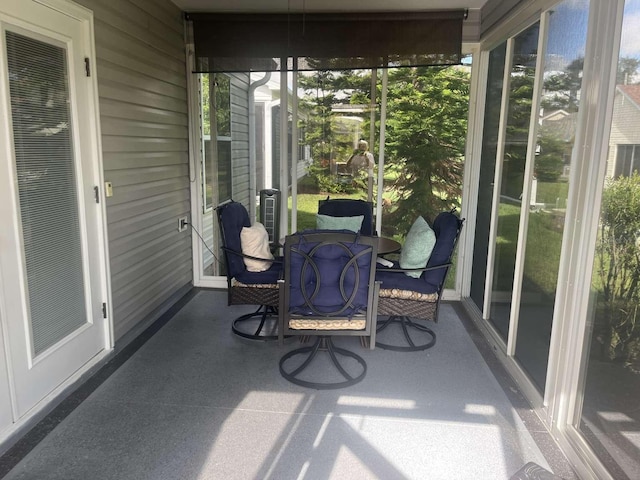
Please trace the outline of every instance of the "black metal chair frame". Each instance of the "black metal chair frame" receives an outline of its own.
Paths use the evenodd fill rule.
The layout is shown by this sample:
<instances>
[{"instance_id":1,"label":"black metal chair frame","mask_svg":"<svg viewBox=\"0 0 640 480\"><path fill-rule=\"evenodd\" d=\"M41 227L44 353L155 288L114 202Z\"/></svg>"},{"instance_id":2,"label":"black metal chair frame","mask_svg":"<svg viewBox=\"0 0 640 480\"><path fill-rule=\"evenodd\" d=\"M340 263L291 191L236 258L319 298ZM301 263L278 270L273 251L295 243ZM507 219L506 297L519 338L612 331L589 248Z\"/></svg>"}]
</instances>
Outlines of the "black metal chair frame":
<instances>
[{"instance_id":1,"label":"black metal chair frame","mask_svg":"<svg viewBox=\"0 0 640 480\"><path fill-rule=\"evenodd\" d=\"M279 339L276 331L278 324L278 318L279 292L278 288L266 288L234 284L234 279L229 272L230 258L232 256L257 260L266 260L251 256L227 247L227 241L225 229L221 218L224 207L235 201L231 200L216 206L217 219L223 244L221 248L224 252L227 284L228 305L258 305L256 311L242 315L234 319L232 323L232 332L238 336L252 340L273 341ZM255 329L242 328L244 325L253 324L254 317L260 319ZM282 261L276 258L273 262L281 265ZM267 327L268 322L271 326Z\"/></svg>"},{"instance_id":2,"label":"black metal chair frame","mask_svg":"<svg viewBox=\"0 0 640 480\"><path fill-rule=\"evenodd\" d=\"M446 269L445 273L436 293L437 297L435 302L398 298L380 297L378 304L378 314L382 316L389 316L385 321L378 322L377 331L379 333L394 324L399 324L407 345L393 345L377 341L375 346L388 350L403 352L411 352L427 350L436 344L436 333L426 325L413 321L412 318L430 320L437 324L442 295L449 270L452 265L451 258L456 247L465 219L458 219L458 226L455 238L449 256L448 263L417 269L386 268L387 272L422 272ZM427 341L416 342L411 335L412 330L426 334Z\"/></svg>"},{"instance_id":3,"label":"black metal chair frame","mask_svg":"<svg viewBox=\"0 0 640 480\"><path fill-rule=\"evenodd\" d=\"M317 336L316 341L310 346L295 349L287 353L280 359L279 368L281 375L290 382L304 387L318 389L336 389L351 386L363 380L366 374L367 366L363 358L353 352L336 346L332 340L332 336L354 336L369 337L369 349L375 349L377 306L379 283L375 281L375 261L377 254L377 237L362 236L358 234L326 232L304 234L286 237L284 255L284 279L279 282L281 290L279 312L280 323L279 328L280 344L286 335ZM320 248L327 245L340 245L353 256L342 270L340 288L343 302L341 307L331 312L321 312L314 306L313 301L320 289L320 272L313 254ZM371 255L371 265L367 276L369 284L366 312L354 314L348 319L342 314L352 307L358 282L351 292L347 292L343 283L348 269L352 269L357 273L359 268L355 260L363 255ZM305 261L301 276L310 270L314 272L316 280L312 287L314 291L307 291L305 284L302 288L306 306L312 313L307 315L289 313L291 283L301 284L301 279L292 279L290 269L292 255L304 255ZM299 377L312 363L320 352L326 352L342 379L334 382L318 382L304 379ZM341 328L323 329L298 329L289 327L291 320L314 321L330 323L336 319L340 321L365 320L364 329L345 329ZM355 374L343 366L340 357L347 357L355 360L360 366L360 371ZM307 254L296 247L300 241L312 243L320 242ZM355 242L368 247L355 255L349 249L347 245ZM292 368L287 364L291 358L307 356L297 367Z\"/></svg>"}]
</instances>

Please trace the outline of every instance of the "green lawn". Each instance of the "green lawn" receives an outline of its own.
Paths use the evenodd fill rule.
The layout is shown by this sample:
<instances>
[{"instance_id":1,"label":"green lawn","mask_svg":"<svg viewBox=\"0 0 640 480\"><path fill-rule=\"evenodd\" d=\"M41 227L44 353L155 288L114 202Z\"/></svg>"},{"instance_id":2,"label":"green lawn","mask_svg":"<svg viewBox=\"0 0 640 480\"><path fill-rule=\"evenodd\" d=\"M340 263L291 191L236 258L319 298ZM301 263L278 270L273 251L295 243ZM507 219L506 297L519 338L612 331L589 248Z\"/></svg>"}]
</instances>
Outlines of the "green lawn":
<instances>
[{"instance_id":1,"label":"green lawn","mask_svg":"<svg viewBox=\"0 0 640 480\"><path fill-rule=\"evenodd\" d=\"M526 254L525 259L525 275L528 281L537 286L543 292L553 296L556 288L562 238L562 226L554 212L539 211L529 213L529 219ZM520 206L501 204L499 222L497 242L500 270L504 274L500 276L497 283L494 287L499 290L511 290L515 262L520 214Z\"/></svg>"},{"instance_id":2,"label":"green lawn","mask_svg":"<svg viewBox=\"0 0 640 480\"><path fill-rule=\"evenodd\" d=\"M537 182L537 188L536 203L545 203L546 205L553 206L557 205L561 208L566 208L566 201L568 197L568 188L569 186L567 182Z\"/></svg>"}]
</instances>

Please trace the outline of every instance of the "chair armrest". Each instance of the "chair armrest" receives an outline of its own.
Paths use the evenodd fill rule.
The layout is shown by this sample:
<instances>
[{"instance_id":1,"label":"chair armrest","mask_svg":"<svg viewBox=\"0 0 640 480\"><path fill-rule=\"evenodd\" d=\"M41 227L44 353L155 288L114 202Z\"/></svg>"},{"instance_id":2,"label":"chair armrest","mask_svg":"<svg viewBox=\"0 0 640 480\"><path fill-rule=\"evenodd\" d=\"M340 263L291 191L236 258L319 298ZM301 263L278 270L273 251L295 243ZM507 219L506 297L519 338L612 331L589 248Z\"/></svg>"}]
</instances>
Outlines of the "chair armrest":
<instances>
[{"instance_id":1,"label":"chair armrest","mask_svg":"<svg viewBox=\"0 0 640 480\"><path fill-rule=\"evenodd\" d=\"M437 270L443 268L449 267L453 265L450 261L449 263L428 267L411 269L393 268L381 267L377 267L375 271L394 272L400 272L404 273L409 272L420 272Z\"/></svg>"}]
</instances>

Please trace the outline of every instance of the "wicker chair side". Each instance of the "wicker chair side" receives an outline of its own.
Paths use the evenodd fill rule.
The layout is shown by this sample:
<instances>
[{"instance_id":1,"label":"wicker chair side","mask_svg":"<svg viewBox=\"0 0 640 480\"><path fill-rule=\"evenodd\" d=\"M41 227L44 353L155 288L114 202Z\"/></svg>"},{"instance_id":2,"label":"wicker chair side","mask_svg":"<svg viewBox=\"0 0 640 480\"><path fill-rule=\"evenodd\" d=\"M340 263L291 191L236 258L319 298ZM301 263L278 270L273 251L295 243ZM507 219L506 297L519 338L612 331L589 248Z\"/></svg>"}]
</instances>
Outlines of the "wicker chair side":
<instances>
[{"instance_id":1,"label":"wicker chair side","mask_svg":"<svg viewBox=\"0 0 640 480\"><path fill-rule=\"evenodd\" d=\"M393 316L404 316L429 320L436 322L438 317L436 317L438 302L433 302L419 301L394 298L379 297L378 308L378 315Z\"/></svg>"},{"instance_id":2,"label":"wicker chair side","mask_svg":"<svg viewBox=\"0 0 640 480\"><path fill-rule=\"evenodd\" d=\"M230 305L245 305L249 304L270 306L274 307L278 307L279 299L279 288L259 288L247 286L231 286Z\"/></svg>"}]
</instances>

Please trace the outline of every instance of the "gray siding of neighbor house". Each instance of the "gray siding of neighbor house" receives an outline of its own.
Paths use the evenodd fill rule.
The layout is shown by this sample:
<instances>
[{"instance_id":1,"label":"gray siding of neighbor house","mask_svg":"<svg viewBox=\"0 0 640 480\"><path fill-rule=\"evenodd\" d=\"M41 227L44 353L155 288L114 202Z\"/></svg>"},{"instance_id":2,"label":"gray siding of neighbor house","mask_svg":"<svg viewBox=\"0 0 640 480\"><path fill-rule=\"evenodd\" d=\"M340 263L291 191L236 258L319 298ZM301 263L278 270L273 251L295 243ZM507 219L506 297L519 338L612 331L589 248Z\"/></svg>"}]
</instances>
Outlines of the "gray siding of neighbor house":
<instances>
[{"instance_id":1,"label":"gray siding of neighbor house","mask_svg":"<svg viewBox=\"0 0 640 480\"><path fill-rule=\"evenodd\" d=\"M248 97L249 75L240 73L230 74L231 105L232 165L232 196L234 200L243 203L248 208L249 204L249 156ZM213 225L218 221L215 217L215 211L208 211L203 214L202 226L203 230L202 234L206 244L211 248L217 246L217 239L214 240L214 234L217 230ZM203 262L206 267L213 261L213 255L205 248L203 252Z\"/></svg>"},{"instance_id":2,"label":"gray siding of neighbor house","mask_svg":"<svg viewBox=\"0 0 640 480\"><path fill-rule=\"evenodd\" d=\"M191 288L192 275L190 231L177 232L178 218L190 213L188 148L187 101L183 24L180 10L167 0L75 0L94 13L96 55L94 71L97 75L105 182L113 183L113 197L106 199L114 325L116 341L128 332L143 328L158 317Z\"/></svg>"},{"instance_id":3,"label":"gray siding of neighbor house","mask_svg":"<svg viewBox=\"0 0 640 480\"><path fill-rule=\"evenodd\" d=\"M617 151L618 145L640 145L640 130L637 125L640 125L640 107L618 90L615 95L614 106L607 164L607 177L614 177Z\"/></svg>"},{"instance_id":4,"label":"gray siding of neighbor house","mask_svg":"<svg viewBox=\"0 0 640 480\"><path fill-rule=\"evenodd\" d=\"M231 100L232 156L232 192L234 200L242 203L247 206L252 204L249 201L249 193L250 189L249 178L249 122L248 97L249 83L250 79L248 74L239 73L237 74L230 74L231 78Z\"/></svg>"}]
</instances>

